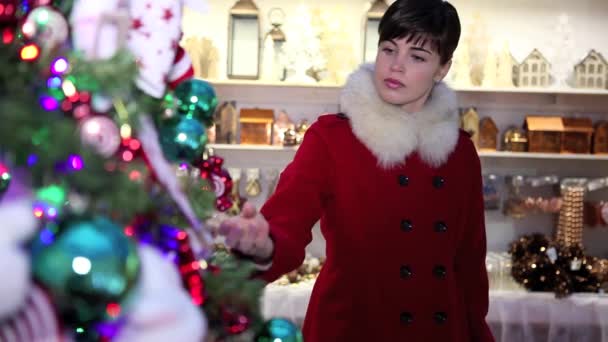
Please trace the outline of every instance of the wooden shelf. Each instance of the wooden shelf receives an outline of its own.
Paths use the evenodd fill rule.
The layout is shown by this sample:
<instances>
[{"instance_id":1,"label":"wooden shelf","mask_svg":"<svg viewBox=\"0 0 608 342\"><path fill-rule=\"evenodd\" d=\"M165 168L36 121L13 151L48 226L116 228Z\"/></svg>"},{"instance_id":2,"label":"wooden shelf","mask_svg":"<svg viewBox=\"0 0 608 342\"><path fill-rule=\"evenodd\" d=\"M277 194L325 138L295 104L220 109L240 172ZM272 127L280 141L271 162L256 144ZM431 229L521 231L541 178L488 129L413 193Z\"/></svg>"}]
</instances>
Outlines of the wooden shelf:
<instances>
[{"instance_id":1,"label":"wooden shelf","mask_svg":"<svg viewBox=\"0 0 608 342\"><path fill-rule=\"evenodd\" d=\"M456 92L489 93L505 93L528 94L563 95L603 95L608 96L608 90L596 89L560 88L528 88L510 87L506 88L496 87L481 87L474 86L470 87L452 87ZM280 82L258 81L252 80L208 80L212 85L222 87L228 86L257 87L278 87L295 88L332 90L339 91L342 89L342 85L326 84L321 83L311 84L304 84Z\"/></svg>"},{"instance_id":2,"label":"wooden shelf","mask_svg":"<svg viewBox=\"0 0 608 342\"><path fill-rule=\"evenodd\" d=\"M479 154L480 158L485 159L497 158L504 159L527 159L550 160L573 160L596 161L608 161L608 155L582 154L569 154L547 153L517 152L499 151L480 151ZM295 153L298 147L296 146L291 147L260 145L221 144L209 144L208 146L218 151L235 152L243 153L248 152L257 152L272 155L273 152L291 153Z\"/></svg>"},{"instance_id":3,"label":"wooden shelf","mask_svg":"<svg viewBox=\"0 0 608 342\"><path fill-rule=\"evenodd\" d=\"M512 152L502 151L490 152L481 151L479 154L480 158L509 158L530 159L553 160L580 160L603 161L608 161L608 155L582 154L569 154L547 153L518 152Z\"/></svg>"}]
</instances>

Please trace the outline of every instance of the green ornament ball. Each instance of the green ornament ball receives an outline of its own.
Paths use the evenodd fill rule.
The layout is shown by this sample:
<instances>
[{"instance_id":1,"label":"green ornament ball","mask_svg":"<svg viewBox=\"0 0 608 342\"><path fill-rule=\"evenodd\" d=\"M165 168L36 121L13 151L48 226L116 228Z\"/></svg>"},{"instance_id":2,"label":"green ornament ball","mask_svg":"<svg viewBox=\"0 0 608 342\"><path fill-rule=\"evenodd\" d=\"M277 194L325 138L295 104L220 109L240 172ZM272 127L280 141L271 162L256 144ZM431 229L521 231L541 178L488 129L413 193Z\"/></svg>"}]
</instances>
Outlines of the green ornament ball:
<instances>
[{"instance_id":1,"label":"green ornament ball","mask_svg":"<svg viewBox=\"0 0 608 342\"><path fill-rule=\"evenodd\" d=\"M122 306L126 305L138 279L140 263L135 244L123 233L122 228L103 216L93 218L71 218L58 223L56 227L45 227L31 243L32 270L35 280L48 290L55 303L65 323L72 326L78 326L117 318L122 313Z\"/></svg>"},{"instance_id":2,"label":"green ornament ball","mask_svg":"<svg viewBox=\"0 0 608 342\"><path fill-rule=\"evenodd\" d=\"M259 333L256 335L255 342L303 342L302 334L298 327L295 324L288 320L279 318L275 318L266 322Z\"/></svg>"},{"instance_id":3,"label":"green ornament ball","mask_svg":"<svg viewBox=\"0 0 608 342\"><path fill-rule=\"evenodd\" d=\"M196 119L204 123L206 127L211 127L213 124L213 118L218 102L214 89L208 82L198 79L192 78L181 83L175 88L174 92L177 102L178 111L180 115L190 118Z\"/></svg>"},{"instance_id":4,"label":"green ornament ball","mask_svg":"<svg viewBox=\"0 0 608 342\"><path fill-rule=\"evenodd\" d=\"M202 124L195 119L187 117L182 117L176 122L167 122L161 125L160 132L160 142L165 156L168 160L173 162L182 161L193 161L202 154L208 139L205 128Z\"/></svg>"}]
</instances>

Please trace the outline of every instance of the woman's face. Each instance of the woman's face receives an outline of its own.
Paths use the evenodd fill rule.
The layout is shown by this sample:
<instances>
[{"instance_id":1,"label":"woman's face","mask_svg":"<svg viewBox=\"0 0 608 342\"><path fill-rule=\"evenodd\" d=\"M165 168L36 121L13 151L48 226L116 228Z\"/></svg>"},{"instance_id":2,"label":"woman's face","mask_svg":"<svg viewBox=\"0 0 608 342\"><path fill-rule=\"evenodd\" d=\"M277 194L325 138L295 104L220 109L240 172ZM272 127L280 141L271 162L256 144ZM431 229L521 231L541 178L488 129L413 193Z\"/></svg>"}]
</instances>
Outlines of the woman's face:
<instances>
[{"instance_id":1,"label":"woman's face","mask_svg":"<svg viewBox=\"0 0 608 342\"><path fill-rule=\"evenodd\" d=\"M380 43L376 60L374 81L376 90L384 101L395 105L402 106L405 111L411 113L420 111L427 99L433 87L434 83L442 80L448 72L451 65L451 60L443 65L440 62L440 55L432 48L430 43L420 44L415 44L415 38L408 42L407 38L385 41Z\"/></svg>"}]
</instances>

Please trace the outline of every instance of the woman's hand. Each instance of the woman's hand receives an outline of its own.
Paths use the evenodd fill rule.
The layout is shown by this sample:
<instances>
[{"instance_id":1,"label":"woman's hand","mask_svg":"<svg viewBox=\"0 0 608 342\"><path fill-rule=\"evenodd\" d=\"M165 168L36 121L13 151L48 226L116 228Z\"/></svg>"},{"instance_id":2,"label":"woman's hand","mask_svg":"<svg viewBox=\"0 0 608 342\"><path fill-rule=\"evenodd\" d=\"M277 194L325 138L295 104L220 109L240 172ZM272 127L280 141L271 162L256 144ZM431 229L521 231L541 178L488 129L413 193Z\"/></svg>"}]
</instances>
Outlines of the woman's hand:
<instances>
[{"instance_id":1,"label":"woman's hand","mask_svg":"<svg viewBox=\"0 0 608 342\"><path fill-rule=\"evenodd\" d=\"M246 202L239 216L232 217L222 222L219 227L219 234L226 238L226 245L230 248L238 251L253 258L258 263L266 263L271 261L274 249L274 244L269 234L269 225L265 218L257 212L255 206Z\"/></svg>"}]
</instances>

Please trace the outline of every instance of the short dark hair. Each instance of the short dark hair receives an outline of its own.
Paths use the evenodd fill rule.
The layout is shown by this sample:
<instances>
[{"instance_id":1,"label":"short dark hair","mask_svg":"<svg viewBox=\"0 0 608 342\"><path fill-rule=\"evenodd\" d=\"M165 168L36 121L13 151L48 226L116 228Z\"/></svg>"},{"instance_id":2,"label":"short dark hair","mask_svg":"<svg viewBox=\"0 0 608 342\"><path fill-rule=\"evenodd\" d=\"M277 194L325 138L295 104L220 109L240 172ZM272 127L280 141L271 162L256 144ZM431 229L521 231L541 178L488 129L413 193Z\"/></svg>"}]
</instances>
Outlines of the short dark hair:
<instances>
[{"instance_id":1,"label":"short dark hair","mask_svg":"<svg viewBox=\"0 0 608 342\"><path fill-rule=\"evenodd\" d=\"M382 18L379 27L380 42L398 39L407 38L409 42L413 41L417 44L425 44L428 40L432 47L440 56L441 64L445 64L451 59L460 39L461 29L460 19L456 10L449 2L442 0L397 0L388 9Z\"/></svg>"}]
</instances>

